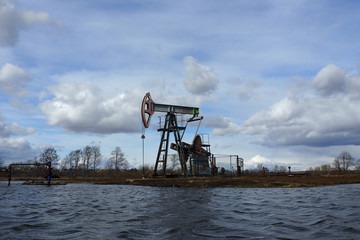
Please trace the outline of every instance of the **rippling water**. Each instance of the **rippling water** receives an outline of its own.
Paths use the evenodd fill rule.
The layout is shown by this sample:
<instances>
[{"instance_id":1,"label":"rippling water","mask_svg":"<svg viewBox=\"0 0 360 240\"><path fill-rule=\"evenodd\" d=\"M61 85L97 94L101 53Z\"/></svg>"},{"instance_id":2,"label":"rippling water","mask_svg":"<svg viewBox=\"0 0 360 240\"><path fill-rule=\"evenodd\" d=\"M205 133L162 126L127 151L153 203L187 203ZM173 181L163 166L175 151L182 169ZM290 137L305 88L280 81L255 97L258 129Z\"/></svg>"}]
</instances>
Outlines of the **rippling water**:
<instances>
[{"instance_id":1,"label":"rippling water","mask_svg":"<svg viewBox=\"0 0 360 240\"><path fill-rule=\"evenodd\" d=\"M23 185L19 182L13 182L9 188L6 182L0 182L0 239L236 239L240 238L267 239L360 239L360 184L313 188L278 189L242 188L213 188L209 189L189 188L164 188L133 186L78 184L70 184L63 186L35 186Z\"/></svg>"}]
</instances>

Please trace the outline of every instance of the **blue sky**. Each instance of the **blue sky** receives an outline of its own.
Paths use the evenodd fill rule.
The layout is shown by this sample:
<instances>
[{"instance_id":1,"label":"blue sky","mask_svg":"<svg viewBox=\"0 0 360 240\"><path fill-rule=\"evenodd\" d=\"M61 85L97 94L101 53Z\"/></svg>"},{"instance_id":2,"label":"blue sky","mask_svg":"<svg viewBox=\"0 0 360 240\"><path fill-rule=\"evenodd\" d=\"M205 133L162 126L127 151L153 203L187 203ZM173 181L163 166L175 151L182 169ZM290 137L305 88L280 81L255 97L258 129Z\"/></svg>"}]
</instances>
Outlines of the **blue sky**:
<instances>
[{"instance_id":1,"label":"blue sky","mask_svg":"<svg viewBox=\"0 0 360 240\"><path fill-rule=\"evenodd\" d=\"M0 0L0 157L7 163L32 159L48 146L54 146L62 158L71 151L89 144L99 144L105 160L115 146L120 146L132 166L140 166L142 161L140 105L145 92L150 92L155 102L199 107L204 119L199 132L209 133L212 152L218 154L236 154L244 158L246 168L250 168L261 162L266 166L289 165L298 170L329 163L343 150L349 151L356 159L360 158L360 109L359 43L360 5L358 1L190 1L96 1ZM153 117L151 127L146 130L145 161L148 165L154 165L160 137L156 129L157 118ZM186 139L191 141L193 132L190 128Z\"/></svg>"}]
</instances>

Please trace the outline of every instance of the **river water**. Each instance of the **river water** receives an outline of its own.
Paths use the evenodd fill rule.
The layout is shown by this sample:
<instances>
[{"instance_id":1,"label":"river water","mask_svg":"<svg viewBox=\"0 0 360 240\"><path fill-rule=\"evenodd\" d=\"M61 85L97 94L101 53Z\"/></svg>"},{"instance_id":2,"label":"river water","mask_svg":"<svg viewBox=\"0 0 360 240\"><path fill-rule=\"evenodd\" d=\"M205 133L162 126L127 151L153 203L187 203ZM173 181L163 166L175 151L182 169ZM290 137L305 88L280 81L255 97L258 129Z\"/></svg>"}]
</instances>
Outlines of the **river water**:
<instances>
[{"instance_id":1,"label":"river water","mask_svg":"<svg viewBox=\"0 0 360 240\"><path fill-rule=\"evenodd\" d=\"M328 239L360 239L360 184L312 188L295 188L291 189L273 188L269 189L255 188L167 188L113 185L71 184L60 186L35 186L23 185L19 182L13 182L9 188L6 182L0 182L0 239L165 239Z\"/></svg>"}]
</instances>

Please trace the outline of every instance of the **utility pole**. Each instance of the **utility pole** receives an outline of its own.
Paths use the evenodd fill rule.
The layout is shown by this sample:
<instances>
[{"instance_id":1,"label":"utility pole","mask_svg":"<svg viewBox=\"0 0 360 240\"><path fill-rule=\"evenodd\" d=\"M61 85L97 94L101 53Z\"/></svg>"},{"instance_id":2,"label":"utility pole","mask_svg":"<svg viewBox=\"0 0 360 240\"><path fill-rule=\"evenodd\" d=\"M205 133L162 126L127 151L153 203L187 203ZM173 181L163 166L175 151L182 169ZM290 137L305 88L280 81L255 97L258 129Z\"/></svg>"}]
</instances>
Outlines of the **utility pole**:
<instances>
[{"instance_id":1,"label":"utility pole","mask_svg":"<svg viewBox=\"0 0 360 240\"><path fill-rule=\"evenodd\" d=\"M142 141L142 156L143 164L142 168L143 174L143 179L145 176L144 161L144 146L145 136L144 131L141 137Z\"/></svg>"}]
</instances>

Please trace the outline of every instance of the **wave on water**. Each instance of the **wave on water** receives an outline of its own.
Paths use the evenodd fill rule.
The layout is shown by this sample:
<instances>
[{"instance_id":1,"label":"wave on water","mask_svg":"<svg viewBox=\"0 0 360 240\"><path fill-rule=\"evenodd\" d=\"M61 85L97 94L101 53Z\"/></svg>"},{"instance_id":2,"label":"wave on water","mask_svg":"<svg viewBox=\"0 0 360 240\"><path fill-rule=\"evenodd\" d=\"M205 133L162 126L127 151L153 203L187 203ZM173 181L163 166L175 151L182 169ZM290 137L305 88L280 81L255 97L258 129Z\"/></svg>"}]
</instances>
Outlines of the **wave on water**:
<instances>
[{"instance_id":1,"label":"wave on water","mask_svg":"<svg viewBox=\"0 0 360 240\"><path fill-rule=\"evenodd\" d=\"M165 188L134 186L79 184L70 184L59 186L39 186L23 185L19 182L14 182L10 187L4 182L0 182L0 239L236 239L240 238L263 239L360 239L360 184L310 188L277 189L243 188L214 188L210 189L190 188Z\"/></svg>"}]
</instances>

